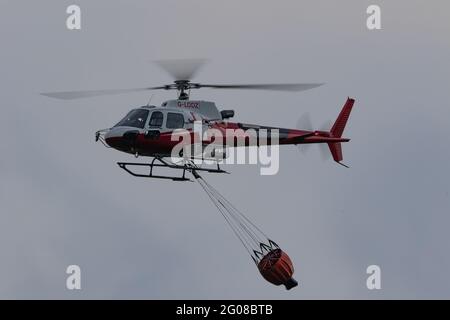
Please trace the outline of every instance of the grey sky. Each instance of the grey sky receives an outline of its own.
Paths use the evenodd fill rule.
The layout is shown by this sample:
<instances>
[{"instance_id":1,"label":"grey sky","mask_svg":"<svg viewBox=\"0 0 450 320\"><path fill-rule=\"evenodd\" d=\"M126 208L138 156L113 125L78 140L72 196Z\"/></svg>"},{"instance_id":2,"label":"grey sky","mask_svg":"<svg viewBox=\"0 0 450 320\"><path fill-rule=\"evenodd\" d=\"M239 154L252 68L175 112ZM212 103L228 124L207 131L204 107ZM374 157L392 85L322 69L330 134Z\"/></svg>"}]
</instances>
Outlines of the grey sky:
<instances>
[{"instance_id":1,"label":"grey sky","mask_svg":"<svg viewBox=\"0 0 450 320\"><path fill-rule=\"evenodd\" d=\"M449 98L450 55L448 1L222 1L76 1L82 8L82 31L67 31L65 8L74 1L36 1L0 0L0 80L2 96L0 178L0 298L275 298L450 298L449 208L450 119ZM328 120L334 120L348 95L357 99L345 135L353 140L344 146L344 162L351 166L350 170L322 160L315 147L305 156L294 147L282 147L280 171L277 176L260 176L257 166L228 166L233 175L204 177L281 245L293 259L300 287L288 292L265 282L198 184L135 179L120 170L114 162L133 158L94 143L94 131L115 124L129 109L146 103L150 95L145 93L71 101L59 101L37 95L47 91L138 87L166 83L171 79L150 61L165 58L210 58L210 62L195 79L206 82L327 82L323 87L299 94L206 90L194 92L193 97L216 101L221 108L235 109L238 121L293 127L302 113L309 111L317 127ZM72 263L82 267L82 291L70 292L65 289L65 268ZM382 31L367 31L365 24L367 5L374 3L382 7ZM367 265L378 264L382 270L382 291L368 291L365 286ZM172 92L159 92L152 98L155 104L173 96Z\"/></svg>"}]
</instances>

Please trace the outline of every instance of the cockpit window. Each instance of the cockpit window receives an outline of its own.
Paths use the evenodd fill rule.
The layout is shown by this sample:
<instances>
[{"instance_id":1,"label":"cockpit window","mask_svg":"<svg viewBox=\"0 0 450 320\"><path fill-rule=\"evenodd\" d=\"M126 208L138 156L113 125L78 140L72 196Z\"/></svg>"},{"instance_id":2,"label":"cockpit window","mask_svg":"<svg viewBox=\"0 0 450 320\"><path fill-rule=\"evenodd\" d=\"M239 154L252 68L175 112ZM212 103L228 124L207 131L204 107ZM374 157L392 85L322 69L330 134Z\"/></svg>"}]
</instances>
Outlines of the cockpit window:
<instances>
[{"instance_id":1,"label":"cockpit window","mask_svg":"<svg viewBox=\"0 0 450 320\"><path fill-rule=\"evenodd\" d=\"M122 126L126 126L139 128L143 129L149 113L149 111L144 109L135 109L128 113L126 117L116 124L115 127Z\"/></svg>"},{"instance_id":2,"label":"cockpit window","mask_svg":"<svg viewBox=\"0 0 450 320\"><path fill-rule=\"evenodd\" d=\"M154 111L151 116L149 123L149 127L151 127L155 128L155 127L159 128L162 126L163 120L163 113L159 111Z\"/></svg>"},{"instance_id":3,"label":"cockpit window","mask_svg":"<svg viewBox=\"0 0 450 320\"><path fill-rule=\"evenodd\" d=\"M173 113L169 112L167 116L167 120L166 127L169 129L174 129L183 128L184 126L184 117L182 114L178 113Z\"/></svg>"}]
</instances>

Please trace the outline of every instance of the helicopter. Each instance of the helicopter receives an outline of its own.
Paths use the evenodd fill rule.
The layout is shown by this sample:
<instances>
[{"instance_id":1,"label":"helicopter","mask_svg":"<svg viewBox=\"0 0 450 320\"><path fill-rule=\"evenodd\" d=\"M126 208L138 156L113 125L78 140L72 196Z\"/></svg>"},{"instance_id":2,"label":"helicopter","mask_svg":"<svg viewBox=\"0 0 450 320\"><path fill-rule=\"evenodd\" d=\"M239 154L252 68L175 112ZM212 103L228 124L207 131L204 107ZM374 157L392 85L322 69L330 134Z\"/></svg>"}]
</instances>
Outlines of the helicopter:
<instances>
[{"instance_id":1,"label":"helicopter","mask_svg":"<svg viewBox=\"0 0 450 320\"><path fill-rule=\"evenodd\" d=\"M176 181L190 181L185 172L202 171L213 173L227 173L218 165L227 155L226 148L247 147L264 145L287 145L326 144L335 162L346 167L342 162L343 158L341 143L351 140L342 136L355 100L348 98L330 130L291 129L229 121L235 114L234 110L219 110L214 102L201 100L190 100L190 90L206 88L215 89L268 90L294 92L304 91L319 87L324 83L235 84L208 84L193 82L192 79L205 62L205 59L184 59L182 60L167 60L157 61L157 64L174 78L173 83L159 86L129 89L52 92L42 93L43 96L66 100L153 90L176 90L178 94L176 99L165 101L159 106L149 104L133 109L121 120L111 128L100 130L95 133L95 139L108 147L133 155L153 158L150 163L118 162L118 166L133 176L150 178L169 179ZM194 144L201 144L200 152L182 153L189 148L182 148L178 155L184 159L182 164L172 161L174 148L178 145L179 138L174 137L181 129L191 135L189 146L193 148ZM192 160L198 156L216 160L216 168L196 166ZM153 168L162 167L183 171L181 176L155 174ZM205 135L198 136L194 130L195 124L200 124ZM208 155L201 153L209 143L215 146ZM237 132L244 132L244 138L240 144L236 136L230 136ZM214 131L221 133L221 137L212 139L207 132ZM135 168L149 167L149 173L142 173Z\"/></svg>"},{"instance_id":2,"label":"helicopter","mask_svg":"<svg viewBox=\"0 0 450 320\"><path fill-rule=\"evenodd\" d=\"M218 165L227 156L226 152L227 148L281 145L295 145L326 144L335 162L344 166L341 143L351 140L342 136L354 104L355 100L348 98L330 130L291 129L229 121L235 114L234 110L219 110L213 101L190 100L190 90L204 88L223 89L270 90L296 92L320 87L323 83L255 84L205 84L191 81L196 72L204 64L204 60L193 59L189 60L160 60L158 64L174 78L174 82L166 85L143 88L110 90L51 92L41 94L49 97L67 100L133 92L159 90L178 90L177 99L164 101L161 106L147 105L133 109L113 127L97 131L94 138L106 146L133 155L153 158L150 163L118 162L118 166L133 176L178 181L192 181L185 176L187 172L191 173L220 212L251 257L264 279L275 285L284 285L288 291L299 284L293 278L294 268L291 259L281 248L247 217L200 176L199 172L220 173L228 173ZM154 169L160 167L182 171L182 176L155 174ZM216 161L216 167L199 166L195 161L199 157L203 159L206 157ZM188 138L176 154L182 163L173 161L174 152L183 136ZM148 172L136 170L144 167L150 168ZM200 126L200 132L206 132L199 135L196 126ZM212 145L211 152L205 152Z\"/></svg>"}]
</instances>

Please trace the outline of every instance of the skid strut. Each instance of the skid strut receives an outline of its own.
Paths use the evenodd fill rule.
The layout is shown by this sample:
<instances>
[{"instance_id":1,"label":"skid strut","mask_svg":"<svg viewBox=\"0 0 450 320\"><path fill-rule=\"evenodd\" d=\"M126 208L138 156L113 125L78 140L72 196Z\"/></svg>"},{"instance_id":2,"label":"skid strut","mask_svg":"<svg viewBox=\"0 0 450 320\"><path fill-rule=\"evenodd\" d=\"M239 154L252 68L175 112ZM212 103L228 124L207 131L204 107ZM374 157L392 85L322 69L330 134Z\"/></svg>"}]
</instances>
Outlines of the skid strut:
<instances>
[{"instance_id":1,"label":"skid strut","mask_svg":"<svg viewBox=\"0 0 450 320\"><path fill-rule=\"evenodd\" d=\"M119 162L117 163L121 169L125 170L128 173L136 177L140 177L162 179L167 179L175 181L193 181L186 177L186 171L193 173L196 171L200 171L214 173L229 173L226 171L221 169L218 163L216 168L204 168L195 166L195 164L191 163L186 163L182 165L175 164L167 161L160 157L156 157L149 163L141 163ZM154 174L154 168L168 168L178 170L182 170L182 176L172 176L160 175ZM149 167L149 173L138 173L132 170L132 167Z\"/></svg>"}]
</instances>

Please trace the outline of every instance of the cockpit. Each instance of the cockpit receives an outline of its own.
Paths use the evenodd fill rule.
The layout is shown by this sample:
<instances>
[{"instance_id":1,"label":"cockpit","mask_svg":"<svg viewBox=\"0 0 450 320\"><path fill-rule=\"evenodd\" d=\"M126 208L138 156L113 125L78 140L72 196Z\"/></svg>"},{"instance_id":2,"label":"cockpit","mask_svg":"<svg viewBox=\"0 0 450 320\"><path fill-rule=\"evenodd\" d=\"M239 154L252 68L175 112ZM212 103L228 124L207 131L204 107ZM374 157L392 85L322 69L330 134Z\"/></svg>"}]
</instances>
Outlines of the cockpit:
<instances>
[{"instance_id":1,"label":"cockpit","mask_svg":"<svg viewBox=\"0 0 450 320\"><path fill-rule=\"evenodd\" d=\"M185 118L182 112L175 111L169 110L149 110L145 108L139 108L131 111L120 121L113 127L132 127L140 129L148 128L152 130L171 129L175 129L184 128L185 122Z\"/></svg>"},{"instance_id":2,"label":"cockpit","mask_svg":"<svg viewBox=\"0 0 450 320\"><path fill-rule=\"evenodd\" d=\"M124 126L133 127L143 129L146 123L149 114L149 110L143 109L135 109L131 111L120 121L120 122L115 125L115 127Z\"/></svg>"}]
</instances>

